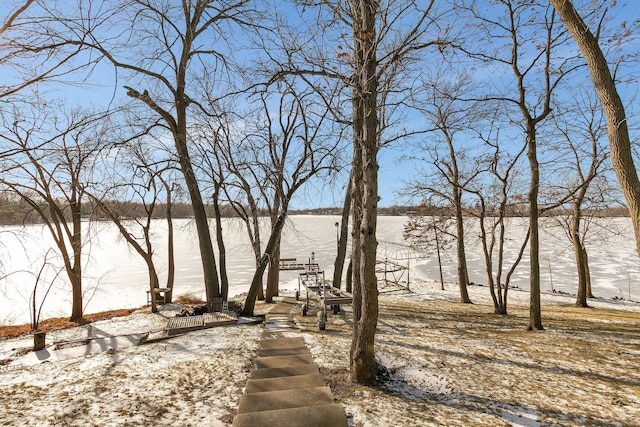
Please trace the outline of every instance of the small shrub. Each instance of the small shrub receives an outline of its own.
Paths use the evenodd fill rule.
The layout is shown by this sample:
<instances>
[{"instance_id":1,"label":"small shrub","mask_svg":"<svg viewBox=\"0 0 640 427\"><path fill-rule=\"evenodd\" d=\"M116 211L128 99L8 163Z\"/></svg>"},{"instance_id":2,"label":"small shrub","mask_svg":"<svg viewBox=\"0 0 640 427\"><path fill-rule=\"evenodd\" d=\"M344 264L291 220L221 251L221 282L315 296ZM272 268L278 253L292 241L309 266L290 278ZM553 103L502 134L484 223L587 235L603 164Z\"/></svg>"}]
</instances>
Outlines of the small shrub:
<instances>
[{"instance_id":1,"label":"small shrub","mask_svg":"<svg viewBox=\"0 0 640 427\"><path fill-rule=\"evenodd\" d=\"M187 293L179 296L173 301L178 304L191 305L197 305L206 304L206 301L205 301L191 293Z\"/></svg>"}]
</instances>

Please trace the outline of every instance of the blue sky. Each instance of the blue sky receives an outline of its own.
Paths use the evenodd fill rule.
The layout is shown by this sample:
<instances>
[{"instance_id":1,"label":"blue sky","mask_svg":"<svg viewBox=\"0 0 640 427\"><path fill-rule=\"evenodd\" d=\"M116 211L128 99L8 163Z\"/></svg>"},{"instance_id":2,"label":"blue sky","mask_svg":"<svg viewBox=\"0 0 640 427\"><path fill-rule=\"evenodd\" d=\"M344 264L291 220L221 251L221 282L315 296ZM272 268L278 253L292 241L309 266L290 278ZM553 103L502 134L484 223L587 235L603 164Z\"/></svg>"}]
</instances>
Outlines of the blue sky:
<instances>
[{"instance_id":1,"label":"blue sky","mask_svg":"<svg viewBox=\"0 0 640 427\"><path fill-rule=\"evenodd\" d=\"M46 96L65 100L66 104L70 107L76 105L93 106L97 107L112 102L117 105L121 100L127 100L123 86L124 80L115 81L113 68L105 62L96 67L88 78L81 82L77 82L77 73L68 79L74 84L53 84L38 88L42 92L46 92ZM382 149L378 158L380 164L379 179L380 206L389 206L403 201L396 193L402 190L405 181L415 176L417 166L409 162L399 162L404 150L411 149L406 143L400 142L391 147ZM343 180L329 188L316 185L300 195L297 207L338 206L342 204L342 191L346 177L346 173L341 175ZM619 6L613 10L631 21L638 18L639 11L634 2L628 3L620 2ZM6 17L13 6L22 2L18 0L4 1L0 6L0 17ZM485 69L478 69L475 78L496 79L495 70L488 76ZM624 94L629 102L634 93L630 92L638 85L628 85ZM633 44L623 48L637 53L637 40L633 40ZM10 70L0 66L0 70L5 78L10 76ZM418 116L411 119L419 121ZM633 103L629 107L633 111ZM616 18L617 22L622 18ZM585 78L584 73L581 78Z\"/></svg>"}]
</instances>

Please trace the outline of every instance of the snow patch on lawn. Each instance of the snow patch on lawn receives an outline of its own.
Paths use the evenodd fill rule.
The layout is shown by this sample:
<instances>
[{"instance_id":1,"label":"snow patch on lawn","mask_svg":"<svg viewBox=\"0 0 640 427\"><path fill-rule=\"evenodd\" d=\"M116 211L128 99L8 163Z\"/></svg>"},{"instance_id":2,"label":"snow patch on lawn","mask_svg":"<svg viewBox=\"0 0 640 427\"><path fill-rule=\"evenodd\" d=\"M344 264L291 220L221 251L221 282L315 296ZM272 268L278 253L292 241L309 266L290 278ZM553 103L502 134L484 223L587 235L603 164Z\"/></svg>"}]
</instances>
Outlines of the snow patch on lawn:
<instances>
[{"instance_id":1,"label":"snow patch on lawn","mask_svg":"<svg viewBox=\"0 0 640 427\"><path fill-rule=\"evenodd\" d=\"M398 425L425 426L483 426L512 425L526 427L546 425L635 425L640 417L640 378L636 370L640 345L637 318L627 312L640 313L640 305L603 300L589 301L597 310L575 308L571 297L549 293L543 295L543 323L553 323L543 332L525 332L528 292L510 290L511 316L494 316L487 286L471 286L469 290L473 305L459 304L458 286L448 283L444 292L436 282L413 283L413 292L400 291L382 295L375 351L381 368L378 387L357 386L348 381L352 312L348 305L337 315L329 314L326 331L318 331L314 316L301 317L301 300L293 313L309 349L354 427ZM161 329L181 307L168 305L155 315L146 309L127 316L48 333L46 353L30 351L34 342L31 336L0 340L0 359L11 361L0 366L0 425L78 426L95 425L124 426L231 425L251 369L263 325L229 326L201 330L164 340L138 344L138 337ZM585 316L598 327L586 326L569 317L576 315ZM107 343L101 351L89 352L90 342ZM565 317L574 322L564 326Z\"/></svg>"}]
</instances>

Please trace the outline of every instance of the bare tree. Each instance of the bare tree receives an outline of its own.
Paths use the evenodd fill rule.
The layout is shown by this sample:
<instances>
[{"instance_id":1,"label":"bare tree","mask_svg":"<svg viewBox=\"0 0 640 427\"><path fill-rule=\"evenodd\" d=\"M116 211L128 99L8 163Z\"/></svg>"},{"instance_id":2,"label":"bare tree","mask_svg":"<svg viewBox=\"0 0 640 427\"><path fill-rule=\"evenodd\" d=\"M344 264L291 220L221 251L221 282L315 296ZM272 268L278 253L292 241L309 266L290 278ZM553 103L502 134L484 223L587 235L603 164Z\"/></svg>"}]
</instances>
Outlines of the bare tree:
<instances>
[{"instance_id":1,"label":"bare tree","mask_svg":"<svg viewBox=\"0 0 640 427\"><path fill-rule=\"evenodd\" d=\"M601 140L604 135L604 119L599 108L589 96L579 97L575 96L573 106L573 111L569 108L557 107L554 120L562 138L561 145L568 147L571 158L570 169L576 177L567 181L574 185L568 190L573 194L569 215L558 218L563 224L573 245L578 275L578 288L576 306L587 307L587 298L592 296L590 292L590 279L588 257L585 241L588 223L584 225L583 220L585 213L584 205L588 203L593 207L598 205L598 199L602 199L602 194L593 193L591 184L603 175L603 169L608 158L608 151L602 145Z\"/></svg>"},{"instance_id":2,"label":"bare tree","mask_svg":"<svg viewBox=\"0 0 640 427\"><path fill-rule=\"evenodd\" d=\"M452 207L456 225L456 244L458 279L461 303L471 303L467 289L469 280L465 249L465 241L463 195L465 190L481 171L479 161L482 153L474 150L472 136L468 134L469 130L480 122L479 103L461 99L472 91L469 77L464 75L455 81L449 78L451 71L440 67L431 78L422 78L420 84L421 90L415 97L416 109L422 113L429 128L417 144L415 154L409 156L414 160L432 167L435 173L421 172L409 183L407 191L424 199L435 197L448 203Z\"/></svg>"},{"instance_id":3,"label":"bare tree","mask_svg":"<svg viewBox=\"0 0 640 427\"><path fill-rule=\"evenodd\" d=\"M223 221L221 209L221 204L227 191L230 169L228 168L230 155L234 144L231 114L218 114L216 118L203 117L194 128L194 142L198 155L196 162L200 163L200 168L208 178L215 219L216 240L218 248L218 263L221 297L224 301L228 301L229 282L226 259L226 248L223 236Z\"/></svg>"},{"instance_id":4,"label":"bare tree","mask_svg":"<svg viewBox=\"0 0 640 427\"><path fill-rule=\"evenodd\" d=\"M353 280L353 336L350 354L350 369L352 381L361 384L375 384L378 367L374 351L374 339L378 316L378 302L377 279L375 272L377 245L376 237L378 192L378 165L377 160L379 136L378 131L378 87L380 78L377 67L377 37L376 18L380 11L378 2L365 0L353 0L351 4L353 39L353 93L352 97L353 109L353 155L352 166L353 234L352 244Z\"/></svg>"},{"instance_id":5,"label":"bare tree","mask_svg":"<svg viewBox=\"0 0 640 427\"><path fill-rule=\"evenodd\" d=\"M174 237L173 212L174 194L179 192L179 187L175 181L171 180L171 181L161 174L157 177L164 187L165 195L166 193L165 206L166 210L165 212L167 224L167 271L166 288L170 290L165 295L165 303L169 303L172 302L175 279L175 252ZM224 292L226 288L222 287L222 291Z\"/></svg>"},{"instance_id":6,"label":"bare tree","mask_svg":"<svg viewBox=\"0 0 640 427\"><path fill-rule=\"evenodd\" d=\"M352 381L363 384L372 384L376 382L377 365L374 353L374 340L378 314L377 279L375 272L377 243L376 239L378 194L377 157L379 148L395 140L400 140L412 131L404 129L390 139L385 138L384 131L390 123L388 110L396 101L395 95L404 94L402 76L407 76L413 70L410 64L416 64L415 54L431 46L441 46L445 44L446 31L430 34L443 13L435 7L437 2L430 1L421 3L409 1L382 6L376 1L354 0L348 3L349 9L341 16L348 17L352 32L351 52L348 56L352 70L350 85L351 90L353 139L352 181L353 221L352 249L354 310L354 329L350 355L351 361L350 368ZM396 26L402 21L402 28Z\"/></svg>"},{"instance_id":7,"label":"bare tree","mask_svg":"<svg viewBox=\"0 0 640 427\"><path fill-rule=\"evenodd\" d=\"M72 289L71 321L81 321L83 312L82 269L83 258L82 222L82 208L86 182L91 180L92 164L96 155L101 149L101 138L105 130L103 122L108 117L107 113L88 113L74 111L65 116L58 115L53 111L59 106L36 103L37 105L15 105L13 111L2 115L5 132L0 134L0 160L2 167L0 182L23 200L33 209L52 235L61 258Z\"/></svg>"},{"instance_id":8,"label":"bare tree","mask_svg":"<svg viewBox=\"0 0 640 427\"><path fill-rule=\"evenodd\" d=\"M451 232L452 228L456 228L455 220L448 215L442 213L447 209L428 209L424 207L417 214L410 217L404 228L403 237L411 242L411 246L424 253L429 253L435 245L435 249L438 261L439 275L441 290L445 290L442 262L442 256L441 251L449 249L456 239L456 234Z\"/></svg>"},{"instance_id":9,"label":"bare tree","mask_svg":"<svg viewBox=\"0 0 640 427\"><path fill-rule=\"evenodd\" d=\"M131 247L141 256L145 263L148 271L152 313L157 312L156 289L161 287L154 259L153 235L152 227L162 193L168 189L168 185L162 176L170 170L165 162L155 162L149 154L151 147L138 143L130 147L125 147L118 152L115 157L119 159L130 159L124 162L120 161L113 169L119 171L106 188L99 193L87 190L87 194L100 210L117 228L120 234ZM144 216L140 216L137 212L131 212L126 208L131 205L126 200L141 204L144 211ZM172 269L172 264L170 260L168 266Z\"/></svg>"},{"instance_id":10,"label":"bare tree","mask_svg":"<svg viewBox=\"0 0 640 427\"><path fill-rule=\"evenodd\" d=\"M252 314L266 264L270 264L266 297L267 302L277 294L280 238L291 200L298 190L313 178L323 173L332 173L336 168L336 159L340 157L344 143L340 130L328 119L329 111L319 107L314 90L304 90L298 91L292 82L283 83L277 94L271 95L264 93L259 94L260 112L255 128L248 131L246 142L250 144L246 148L255 155L251 162L253 166L251 176L264 180L258 184L260 199L264 205L271 221L270 236L261 258L245 303L244 314ZM275 107L270 106L275 100Z\"/></svg>"},{"instance_id":11,"label":"bare tree","mask_svg":"<svg viewBox=\"0 0 640 427\"><path fill-rule=\"evenodd\" d=\"M226 58L225 30L232 27L239 28L247 25L248 0L198 0L176 4L168 2L157 3L144 0L132 0L124 4L120 22L110 22L115 27L121 30L119 37L113 38L113 30L100 34L92 33L93 40L89 45L99 52L131 82L126 88L128 96L141 102L148 107L149 112L160 117L173 140L176 153L190 198L197 230L208 305L210 310L214 299L220 296L220 287L215 256L203 197L189 149L189 110L195 108L206 114L210 114L198 100L199 83L205 81L207 86L216 83L218 70L227 66Z\"/></svg>"},{"instance_id":12,"label":"bare tree","mask_svg":"<svg viewBox=\"0 0 640 427\"><path fill-rule=\"evenodd\" d=\"M573 37L584 57L591 73L591 77L607 118L607 127L610 146L611 158L615 172L627 203L632 222L634 227L637 251L640 256L640 182L634 162L625 109L617 89L615 80L609 68L608 62L600 46L599 36L604 17L597 22L597 27L594 34L574 7L572 0L549 0ZM633 34L626 29L623 38L628 38Z\"/></svg>"},{"instance_id":13,"label":"bare tree","mask_svg":"<svg viewBox=\"0 0 640 427\"><path fill-rule=\"evenodd\" d=\"M225 195L226 199L243 222L254 254L256 270L259 269L262 256L261 222L261 194L260 187L265 182L258 173L259 169L251 167L252 163L249 159L250 150L237 149L236 144L229 129L222 126L218 130L227 129L217 135L215 140L216 150L215 154L218 160L218 165L224 165L223 169L229 173L225 183L221 188ZM264 301L264 288L261 280L257 290L257 298ZM238 137L242 145L246 139L246 136Z\"/></svg>"},{"instance_id":14,"label":"bare tree","mask_svg":"<svg viewBox=\"0 0 640 427\"><path fill-rule=\"evenodd\" d=\"M481 61L495 63L510 69L513 77L511 83L514 95L500 94L488 94L485 99L504 102L507 108L515 107L520 115L520 126L527 143L527 156L530 172L530 182L528 196L530 238L529 243L530 273L530 309L529 330L543 330L540 299L539 230L539 219L540 209L538 205L540 182L540 167L538 151L538 130L551 113L551 102L553 94L563 79L579 66L573 57L557 53L566 44L567 34L556 21L555 13L548 3L535 1L523 2L508 0L498 0L496 8L492 8L490 13L481 12L475 5L465 9L478 24L477 30L483 31L489 41L484 51L474 52L470 49L465 49L467 53Z\"/></svg>"},{"instance_id":15,"label":"bare tree","mask_svg":"<svg viewBox=\"0 0 640 427\"><path fill-rule=\"evenodd\" d=\"M55 264L49 261L49 256L52 251L50 249L45 253L44 258L37 274L30 272L34 277L34 284L30 299L30 310L32 331L38 331L43 306L49 294L59 275L62 273L63 269L58 268ZM48 283L44 292L38 292L41 282L46 280ZM52 270L53 274L54 275L48 274L48 270Z\"/></svg>"},{"instance_id":16,"label":"bare tree","mask_svg":"<svg viewBox=\"0 0 640 427\"><path fill-rule=\"evenodd\" d=\"M479 187L466 189L476 196L479 202L476 208L472 210L478 218L480 230L480 235L483 251L487 276L487 281L494 305L494 314L508 315L508 292L511 278L522 258L529 240L530 232L526 233L516 257L508 267L507 262L505 244L508 238L507 231L507 219L516 214L513 205L520 203L526 198L517 191L517 176L519 171L518 166L522 156L526 149L526 144L522 144L517 151L511 153L514 147L505 148L504 145L510 145L508 141L504 141L498 129L492 125L488 126L486 132L478 132L478 136L490 151L484 160L486 164L485 173L490 177L479 180ZM491 123L496 123L500 118L494 117Z\"/></svg>"},{"instance_id":17,"label":"bare tree","mask_svg":"<svg viewBox=\"0 0 640 427\"><path fill-rule=\"evenodd\" d=\"M342 276L347 250L349 220L352 202L351 197L351 177L349 177L345 193L341 218L340 222L336 224L338 237L337 238L337 252L334 264L333 286L341 289ZM349 286L346 292L351 292L351 287Z\"/></svg>"},{"instance_id":18,"label":"bare tree","mask_svg":"<svg viewBox=\"0 0 640 427\"><path fill-rule=\"evenodd\" d=\"M350 103L353 150L351 179L352 219L352 250L354 327L351 351L351 381L370 385L376 382L377 365L374 355L374 340L378 314L377 283L375 272L377 243L375 238L378 197L377 158L379 148L401 138L409 132L398 127L396 137L383 136L383 130L390 130L391 114L388 110L403 105L410 84L402 79L416 70L409 65L417 63L416 53L430 46L445 44L442 33L434 34L431 40L429 32L436 27L441 11L435 9L436 1L418 2L409 0L385 5L369 0L332 1L325 0L318 2L299 2L302 25L310 35L296 34L285 47L282 58L271 56L278 69L275 80L287 75L301 76L321 94L324 81L335 79L351 92Z\"/></svg>"}]
</instances>

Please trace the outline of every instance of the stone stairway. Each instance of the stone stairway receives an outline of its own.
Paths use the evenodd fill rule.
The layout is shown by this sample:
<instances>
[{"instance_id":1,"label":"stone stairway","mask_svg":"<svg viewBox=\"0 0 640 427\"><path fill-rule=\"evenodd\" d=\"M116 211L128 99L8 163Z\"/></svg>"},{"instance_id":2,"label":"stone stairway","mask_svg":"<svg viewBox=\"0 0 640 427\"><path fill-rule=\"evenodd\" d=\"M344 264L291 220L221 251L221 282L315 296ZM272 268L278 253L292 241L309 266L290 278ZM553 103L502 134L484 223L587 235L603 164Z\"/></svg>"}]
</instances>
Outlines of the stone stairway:
<instances>
[{"instance_id":1,"label":"stone stairway","mask_svg":"<svg viewBox=\"0 0 640 427\"><path fill-rule=\"evenodd\" d=\"M239 405L239 410L233 421L233 427L269 427L273 426L336 427L347 426L345 412L341 405L335 403L330 389L326 385L291 315L295 307L295 299L286 297L282 302L278 303L266 317L266 322L255 361L256 368L251 373Z\"/></svg>"}]
</instances>

